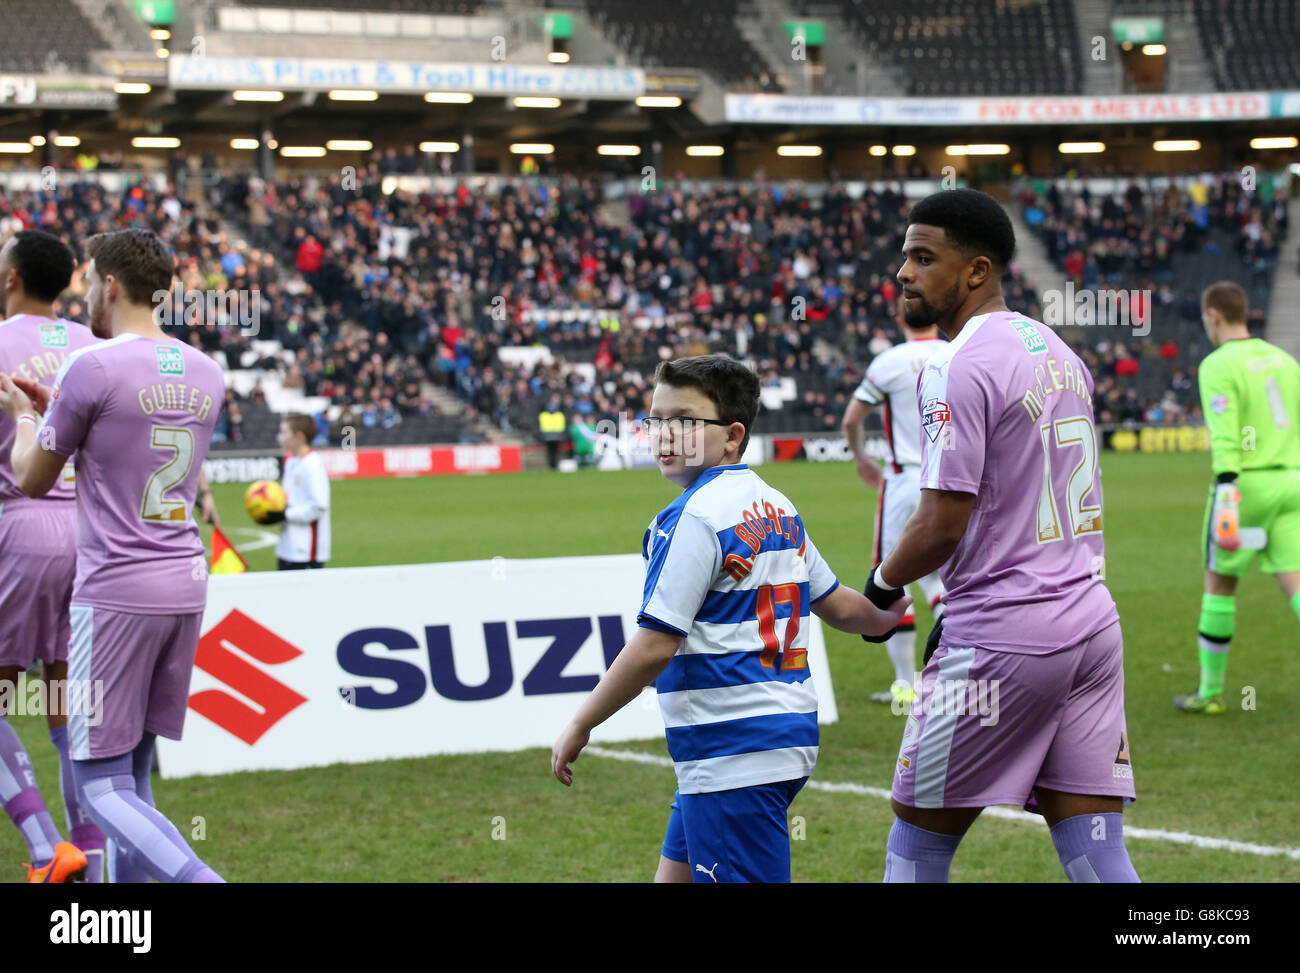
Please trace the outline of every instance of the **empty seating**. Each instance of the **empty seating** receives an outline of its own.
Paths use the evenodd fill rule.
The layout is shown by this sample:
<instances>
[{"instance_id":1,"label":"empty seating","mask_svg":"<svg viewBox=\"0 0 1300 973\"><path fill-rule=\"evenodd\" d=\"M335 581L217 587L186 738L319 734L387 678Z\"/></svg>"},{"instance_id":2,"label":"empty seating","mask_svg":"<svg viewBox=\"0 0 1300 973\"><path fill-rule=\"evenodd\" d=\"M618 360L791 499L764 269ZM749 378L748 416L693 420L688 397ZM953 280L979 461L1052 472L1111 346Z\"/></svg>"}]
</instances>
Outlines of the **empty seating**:
<instances>
[{"instance_id":1,"label":"empty seating","mask_svg":"<svg viewBox=\"0 0 1300 973\"><path fill-rule=\"evenodd\" d=\"M90 69L89 56L92 51L107 49L109 45L93 23L85 17L72 0L3 0L3 29L0 33L0 71L39 74L64 71L84 72Z\"/></svg>"},{"instance_id":2,"label":"empty seating","mask_svg":"<svg viewBox=\"0 0 1300 973\"><path fill-rule=\"evenodd\" d=\"M648 67L663 66L702 68L731 85L780 90L762 57L740 32L736 24L737 0L710 0L706 4L687 0L656 0L652 4L640 0L594 0L589 5L589 13L608 40L626 52L635 64Z\"/></svg>"},{"instance_id":3,"label":"empty seating","mask_svg":"<svg viewBox=\"0 0 1300 973\"><path fill-rule=\"evenodd\" d=\"M794 7L808 17L832 11L855 33L875 60L903 69L907 94L917 96L1074 94L1082 90L1082 49L1072 2L1065 0L840 0L797 0Z\"/></svg>"}]
</instances>

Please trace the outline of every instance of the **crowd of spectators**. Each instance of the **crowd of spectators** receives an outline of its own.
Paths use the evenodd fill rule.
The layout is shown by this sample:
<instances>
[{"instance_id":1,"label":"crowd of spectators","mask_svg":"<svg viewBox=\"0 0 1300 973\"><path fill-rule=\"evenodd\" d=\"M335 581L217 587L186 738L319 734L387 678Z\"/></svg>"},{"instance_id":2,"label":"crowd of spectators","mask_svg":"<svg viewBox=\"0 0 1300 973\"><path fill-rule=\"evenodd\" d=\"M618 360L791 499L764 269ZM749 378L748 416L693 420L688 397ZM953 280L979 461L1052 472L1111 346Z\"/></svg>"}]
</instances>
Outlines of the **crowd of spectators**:
<instances>
[{"instance_id":1,"label":"crowd of spectators","mask_svg":"<svg viewBox=\"0 0 1300 973\"><path fill-rule=\"evenodd\" d=\"M376 164L349 188L343 175L269 183L236 175L219 188L226 209L249 224L251 237L297 266L333 319L356 321L373 340L387 335L392 355L418 359L429 377L461 396L472 410L503 430L531 433L550 396L558 394L566 415L615 419L647 410L653 369L665 357L722 350L752 360L767 384L794 378L798 396L776 415L763 417L767 429L833 430L871 355L901 338L892 315L907 202L896 192L870 192L852 199L841 184L819 197L768 185L679 188L632 196L626 226L606 218L599 182L573 177L503 186L493 194L458 184L454 192L381 192ZM514 365L498 354L503 346L545 348L542 362ZM1015 272L1009 277L1009 299L1032 315L1039 307Z\"/></svg>"},{"instance_id":2,"label":"crowd of spectators","mask_svg":"<svg viewBox=\"0 0 1300 973\"><path fill-rule=\"evenodd\" d=\"M1199 291L1214 278L1230 277L1245 287L1252 301L1248 323L1256 334L1262 331L1273 272L1288 229L1286 202L1268 174L1247 180L1237 171L1199 176L1182 187L1172 182L1156 191L1131 180L1118 195L1093 195L1085 181L1040 181L1024 189L1021 199L1026 222L1037 233L1057 267L1078 292L1117 291L1133 297L1128 310L1132 331L1119 337L1109 328L1067 328L1068 339L1093 371L1097 384L1098 421L1181 424L1202 418L1196 379L1198 363L1211 349L1201 323Z\"/></svg>"},{"instance_id":3,"label":"crowd of spectators","mask_svg":"<svg viewBox=\"0 0 1300 973\"><path fill-rule=\"evenodd\" d=\"M176 248L180 289L247 293L258 312L252 326L239 326L225 309L175 323L178 334L228 367L275 370L280 384L336 405L332 431L322 419L322 441L346 427L393 429L438 412L432 385L459 397L461 419L524 435L537 434L539 415L554 401L570 420L594 421L645 414L655 366L665 358L723 350L753 362L766 386L794 386L794 399L760 417L761 430L835 433L847 402L872 357L901 339L893 314L907 201L897 192L868 190L855 198L841 182L818 194L770 183L692 184L679 181L628 198L630 220L614 219L599 180L573 176L503 184L493 192L461 181L419 192L382 186L385 174L407 171L410 161L390 151L359 171L268 181L235 172L176 191L135 179L120 193L71 179L52 192L22 192L0 199L0 236L21 225L47 229L75 246L92 233L143 223ZM1098 329L1067 335L1096 375L1099 422L1180 422L1197 416L1195 365L1201 356L1198 293L1178 275L1187 260L1217 246L1229 246L1256 283L1257 310L1287 226L1282 202L1223 176L1152 196L1135 185L1119 198L1099 198L1047 181L1024 192L1025 215L1066 277L1080 288L1135 288L1149 294L1154 313L1179 325L1141 338ZM229 393L218 437L242 442L246 411L265 402L260 384L245 398ZM1013 262L1003 286L1009 306L1041 320L1044 308ZM279 341L282 351L262 355L259 338ZM239 227L240 236L229 238L214 214ZM76 318L85 312L74 297L65 312Z\"/></svg>"}]
</instances>

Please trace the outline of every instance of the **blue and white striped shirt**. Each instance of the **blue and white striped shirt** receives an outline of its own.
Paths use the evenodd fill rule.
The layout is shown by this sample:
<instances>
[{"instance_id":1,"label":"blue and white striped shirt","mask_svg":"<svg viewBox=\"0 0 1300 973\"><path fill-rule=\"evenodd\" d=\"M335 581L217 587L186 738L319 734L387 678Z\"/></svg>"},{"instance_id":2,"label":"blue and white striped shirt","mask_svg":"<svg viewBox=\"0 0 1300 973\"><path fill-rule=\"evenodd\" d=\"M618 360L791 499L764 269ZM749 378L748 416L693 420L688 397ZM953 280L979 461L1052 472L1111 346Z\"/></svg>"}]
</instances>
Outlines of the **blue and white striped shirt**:
<instances>
[{"instance_id":1,"label":"blue and white striped shirt","mask_svg":"<svg viewBox=\"0 0 1300 973\"><path fill-rule=\"evenodd\" d=\"M648 570L638 624L682 635L685 639L656 684L680 793L713 792L810 776L818 754L817 698L807 661L810 606L833 591L839 583L813 545L793 504L744 465L711 467L652 521L642 544Z\"/></svg>"}]
</instances>

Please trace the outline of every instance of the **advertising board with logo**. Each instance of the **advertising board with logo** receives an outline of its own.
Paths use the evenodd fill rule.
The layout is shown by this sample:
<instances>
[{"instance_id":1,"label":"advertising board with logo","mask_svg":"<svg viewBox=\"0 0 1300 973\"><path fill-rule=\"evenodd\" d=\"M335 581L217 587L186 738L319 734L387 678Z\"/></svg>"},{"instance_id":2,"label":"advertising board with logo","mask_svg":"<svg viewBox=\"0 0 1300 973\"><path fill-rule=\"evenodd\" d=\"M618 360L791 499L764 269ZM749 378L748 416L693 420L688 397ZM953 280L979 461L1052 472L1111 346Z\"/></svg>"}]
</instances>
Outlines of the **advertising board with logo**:
<instances>
[{"instance_id":1,"label":"advertising board with logo","mask_svg":"<svg viewBox=\"0 0 1300 973\"><path fill-rule=\"evenodd\" d=\"M816 462L853 461L854 457L847 441L843 436L818 436L812 435L780 436L770 436L772 449L771 456L773 462L783 462L800 459ZM866 434L864 445L865 452L874 459L883 461L888 459L888 444L885 438L878 434Z\"/></svg>"},{"instance_id":2,"label":"advertising board with logo","mask_svg":"<svg viewBox=\"0 0 1300 973\"><path fill-rule=\"evenodd\" d=\"M1103 448L1120 452L1158 453L1165 452L1208 452L1210 447L1210 436L1208 428L1203 426L1145 426L1136 428L1116 428L1100 430Z\"/></svg>"},{"instance_id":3,"label":"advertising board with logo","mask_svg":"<svg viewBox=\"0 0 1300 973\"><path fill-rule=\"evenodd\" d=\"M401 446L361 449L327 449L318 451L330 479L516 472L523 469L522 447L515 445L481 444L460 444L440 446ZM252 482L261 479L280 479L283 457L275 455L233 457L214 453L203 464L209 483Z\"/></svg>"},{"instance_id":4,"label":"advertising board with logo","mask_svg":"<svg viewBox=\"0 0 1300 973\"><path fill-rule=\"evenodd\" d=\"M645 570L639 554L595 557L506 560L212 576L192 682L183 741L158 740L159 764L165 777L316 766L451 753L501 751L550 746L635 630ZM592 733L592 743L663 737L663 726L653 689L647 691ZM819 722L835 722L837 715L820 620L811 615L807 660L819 696Z\"/></svg>"}]
</instances>

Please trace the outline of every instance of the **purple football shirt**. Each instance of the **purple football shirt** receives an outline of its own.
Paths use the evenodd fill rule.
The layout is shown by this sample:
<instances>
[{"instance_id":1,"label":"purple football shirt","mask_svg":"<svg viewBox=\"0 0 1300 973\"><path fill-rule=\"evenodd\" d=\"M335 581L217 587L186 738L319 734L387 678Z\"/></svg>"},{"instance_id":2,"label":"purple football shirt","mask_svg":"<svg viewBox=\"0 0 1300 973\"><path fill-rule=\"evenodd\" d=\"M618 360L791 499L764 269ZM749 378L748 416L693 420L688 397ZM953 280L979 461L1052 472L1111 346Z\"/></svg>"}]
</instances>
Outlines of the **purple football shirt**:
<instances>
[{"instance_id":1,"label":"purple football shirt","mask_svg":"<svg viewBox=\"0 0 1300 973\"><path fill-rule=\"evenodd\" d=\"M207 580L205 548L190 512L196 498L198 480L224 396L224 378L220 367L200 352L176 340L159 340L128 334L94 344L71 355L56 378L54 398L36 434L40 446L64 457L76 451L78 516L77 571L71 603L144 614L183 614L205 609Z\"/></svg>"},{"instance_id":2,"label":"purple football shirt","mask_svg":"<svg viewBox=\"0 0 1300 973\"><path fill-rule=\"evenodd\" d=\"M1040 655L1085 641L1118 619L1117 609L1104 583L1101 486L1092 400L1094 381L1077 356L1047 326L1012 312L995 312L970 319L955 340L942 347L928 362L918 384L922 449L921 488L972 493L976 498L966 532L940 573L946 590L943 644Z\"/></svg>"},{"instance_id":3,"label":"purple football shirt","mask_svg":"<svg viewBox=\"0 0 1300 973\"><path fill-rule=\"evenodd\" d=\"M58 372L71 352L97 341L88 327L70 321L25 314L12 316L0 322L0 372L51 387ZM73 501L75 496L71 471L67 469L41 501L32 500L23 493L15 481L10 460L16 424L0 410L0 505L42 502L46 500Z\"/></svg>"}]
</instances>

